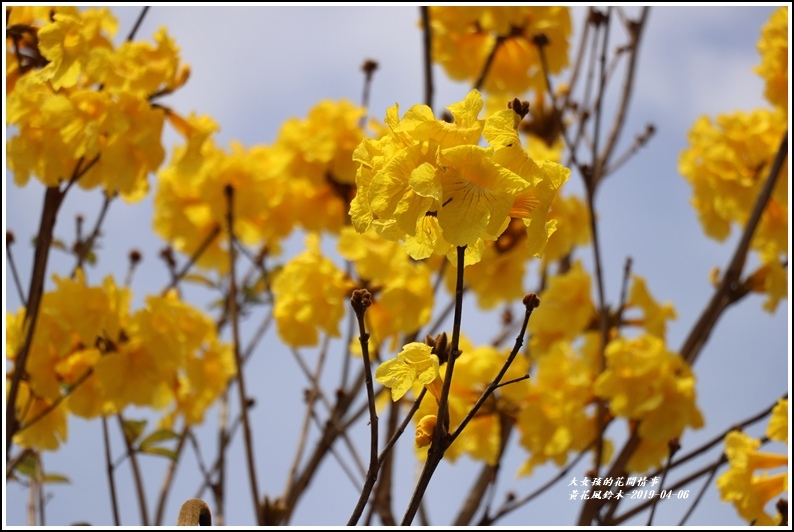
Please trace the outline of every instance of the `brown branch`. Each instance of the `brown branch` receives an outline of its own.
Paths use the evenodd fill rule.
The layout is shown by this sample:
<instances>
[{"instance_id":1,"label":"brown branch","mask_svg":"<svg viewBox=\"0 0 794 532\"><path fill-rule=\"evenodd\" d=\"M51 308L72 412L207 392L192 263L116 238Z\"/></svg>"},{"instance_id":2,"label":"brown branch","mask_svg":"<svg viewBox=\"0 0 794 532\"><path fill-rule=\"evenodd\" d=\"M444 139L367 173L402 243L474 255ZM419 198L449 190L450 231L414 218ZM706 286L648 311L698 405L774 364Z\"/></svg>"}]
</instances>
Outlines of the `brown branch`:
<instances>
[{"instance_id":1,"label":"brown branch","mask_svg":"<svg viewBox=\"0 0 794 532\"><path fill-rule=\"evenodd\" d=\"M237 308L236 264L234 224L234 188L230 185L226 185L224 189L227 207L226 219L229 244L229 279L230 285L228 299L228 307L233 339L233 348L237 370L236 379L239 392L238 396L241 412L244 444L250 488L257 524L261 526L263 513L260 508L259 495L253 451L253 437L248 414L249 404L243 376L243 365L240 348L241 344Z\"/></svg>"},{"instance_id":2,"label":"brown branch","mask_svg":"<svg viewBox=\"0 0 794 532\"><path fill-rule=\"evenodd\" d=\"M142 526L149 526L148 513L146 497L144 490L144 484L137 458L136 453L125 429L125 421L120 413L115 415L120 427L132 471L134 483L137 495Z\"/></svg>"},{"instance_id":3,"label":"brown branch","mask_svg":"<svg viewBox=\"0 0 794 532\"><path fill-rule=\"evenodd\" d=\"M720 283L711 299L685 341L680 352L682 356L690 365L694 364L700 351L706 342L723 311L735 301L734 292L737 288L746 257L751 241L776 182L788 153L788 131L783 137L775 158L770 168L769 173L757 199L729 265Z\"/></svg>"},{"instance_id":4,"label":"brown branch","mask_svg":"<svg viewBox=\"0 0 794 532\"><path fill-rule=\"evenodd\" d=\"M605 174L605 170L616 145L621 132L625 125L625 118L627 113L635 78L639 44L647 19L650 7L644 6L637 21L632 21L628 23L630 41L628 47L630 51L628 65L619 106L614 120L612 129L600 157L594 159L596 168L593 185L594 189Z\"/></svg>"},{"instance_id":5,"label":"brown branch","mask_svg":"<svg viewBox=\"0 0 794 532\"><path fill-rule=\"evenodd\" d=\"M444 453L448 446L446 442L448 436L449 418L448 403L456 358L460 355L459 345L462 311L464 264L466 246L457 246L457 273L455 307L451 345L440 399L437 420L426 462L411 498L410 502L402 521L401 526L406 526L410 525L419 508L425 492L435 470L443 458Z\"/></svg>"},{"instance_id":6,"label":"brown branch","mask_svg":"<svg viewBox=\"0 0 794 532\"><path fill-rule=\"evenodd\" d=\"M114 526L120 526L120 521L118 503L118 499L116 491L114 473L114 467L112 461L112 455L110 445L109 430L106 415L101 417L102 423L103 437L106 467L106 471L108 476L109 492L114 521Z\"/></svg>"},{"instance_id":7,"label":"brown branch","mask_svg":"<svg viewBox=\"0 0 794 532\"><path fill-rule=\"evenodd\" d=\"M364 320L365 312L372 302L372 295L365 289L353 291L351 299L351 304L355 312L360 332L359 339L361 347L365 373L365 381L370 419L370 461L364 486L357 504L347 524L349 526L355 526L358 522L377 479L380 465L378 459L378 419L376 407L371 365L368 346L369 335L366 331Z\"/></svg>"},{"instance_id":8,"label":"brown branch","mask_svg":"<svg viewBox=\"0 0 794 532\"><path fill-rule=\"evenodd\" d=\"M432 31L430 23L429 6L420 6L420 12L423 30L423 52L425 80L425 104L432 109L434 89L432 69Z\"/></svg>"}]
</instances>

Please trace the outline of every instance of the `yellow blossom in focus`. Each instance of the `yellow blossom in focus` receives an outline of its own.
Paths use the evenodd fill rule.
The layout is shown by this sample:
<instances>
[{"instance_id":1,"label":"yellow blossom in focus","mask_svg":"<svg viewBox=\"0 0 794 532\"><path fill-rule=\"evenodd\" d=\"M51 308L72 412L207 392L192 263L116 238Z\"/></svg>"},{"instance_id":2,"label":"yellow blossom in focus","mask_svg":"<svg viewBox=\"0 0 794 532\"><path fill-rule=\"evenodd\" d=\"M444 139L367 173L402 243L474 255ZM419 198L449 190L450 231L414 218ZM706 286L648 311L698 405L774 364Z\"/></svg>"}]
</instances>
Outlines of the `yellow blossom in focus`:
<instances>
[{"instance_id":1,"label":"yellow blossom in focus","mask_svg":"<svg viewBox=\"0 0 794 532\"><path fill-rule=\"evenodd\" d=\"M497 464L501 449L503 430L507 428L504 424L511 424L519 411L519 403L527 392L527 380L520 380L500 388L492 395L444 454L445 459L454 461L463 454L491 465ZM450 417L449 432L454 432L488 386L495 378L507 359L509 352L489 346L473 346L467 338L461 336L459 348L461 352L456 361L448 402ZM519 379L528 373L528 365L525 357L517 356L503 378L502 382ZM418 419L438 413L438 402L425 396L416 415ZM423 460L427 449L417 448L417 455ZM440 373L442 377L446 374L447 364L440 366Z\"/></svg>"},{"instance_id":2,"label":"yellow blossom in focus","mask_svg":"<svg viewBox=\"0 0 794 532\"><path fill-rule=\"evenodd\" d=\"M505 109L481 121L478 116L482 108L482 98L475 89L464 100L448 107L455 123L436 120L428 106L414 105L400 120L397 105L388 110L385 122L390 127L390 134L376 141L364 140L353 155L359 165L356 181L358 191L350 210L353 225L361 233L372 226L382 237L395 241L403 240L410 255L416 259L424 259L437 252L455 257L455 247L467 246L467 265L477 263L481 258L485 241L497 239L507 226L510 217L523 219L527 229L526 243L532 254L540 255L556 222L547 219L550 206L556 192L569 175L568 170L557 164L532 161L520 145L516 128L520 117L514 110ZM479 146L481 134L491 144L490 149Z\"/></svg>"},{"instance_id":3,"label":"yellow blossom in focus","mask_svg":"<svg viewBox=\"0 0 794 532\"><path fill-rule=\"evenodd\" d=\"M755 474L758 469L770 470L788 466L788 459L786 455L758 451L761 442L739 431L733 430L725 438L725 452L729 462L729 469L718 478L716 483L723 501L732 503L741 517L750 523L760 526L774 526L780 523L781 518L779 514L773 517L766 512L765 508L771 500L787 491L787 472L773 473L766 471L759 475Z\"/></svg>"},{"instance_id":4,"label":"yellow blossom in focus","mask_svg":"<svg viewBox=\"0 0 794 532\"><path fill-rule=\"evenodd\" d=\"M404 346L396 358L388 360L379 365L375 373L375 380L386 387L391 389L392 400L396 402L405 395L415 382L425 385L429 385L440 382L439 371L439 361L437 356L431 353L432 348L424 343L413 342ZM440 386L431 391L440 392Z\"/></svg>"},{"instance_id":5,"label":"yellow blossom in focus","mask_svg":"<svg viewBox=\"0 0 794 532\"><path fill-rule=\"evenodd\" d=\"M318 330L322 330L327 334L335 337L339 336L338 325L344 314L346 308L345 299L352 287L343 274L331 260L322 255L319 244L319 237L311 233L307 238L306 250L288 262L276 276L272 288L275 301L273 311L280 339L292 347L316 345L319 341Z\"/></svg>"},{"instance_id":6,"label":"yellow blossom in focus","mask_svg":"<svg viewBox=\"0 0 794 532\"><path fill-rule=\"evenodd\" d=\"M496 50L487 75L482 86L485 91L515 97L530 89L541 90L545 89L545 80L537 48L531 40L542 33L549 40L545 50L550 74L558 73L568 65L568 37L571 31L571 23L568 7L528 6L435 6L430 8L429 15L433 36L433 61L440 63L451 78L461 81L465 80L473 84L481 75L489 56Z\"/></svg>"},{"instance_id":7,"label":"yellow blossom in focus","mask_svg":"<svg viewBox=\"0 0 794 532\"><path fill-rule=\"evenodd\" d=\"M755 70L765 81L765 96L768 101L778 108L783 110L788 117L788 95L790 91L789 78L789 69L790 62L788 52L789 37L788 30L788 6L783 6L776 10L762 29L761 36L757 46L761 57L761 63Z\"/></svg>"}]
</instances>

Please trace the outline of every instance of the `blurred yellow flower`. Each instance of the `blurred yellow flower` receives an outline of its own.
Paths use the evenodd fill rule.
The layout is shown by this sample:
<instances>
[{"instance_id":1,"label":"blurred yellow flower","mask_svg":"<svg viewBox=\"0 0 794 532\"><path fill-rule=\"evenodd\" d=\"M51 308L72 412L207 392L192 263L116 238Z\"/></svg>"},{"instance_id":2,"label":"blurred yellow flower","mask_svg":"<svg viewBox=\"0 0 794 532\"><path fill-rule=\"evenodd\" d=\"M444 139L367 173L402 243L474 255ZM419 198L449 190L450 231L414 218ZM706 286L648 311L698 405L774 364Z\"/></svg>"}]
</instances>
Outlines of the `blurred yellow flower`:
<instances>
[{"instance_id":1,"label":"blurred yellow flower","mask_svg":"<svg viewBox=\"0 0 794 532\"><path fill-rule=\"evenodd\" d=\"M481 76L488 58L496 48L488 74L484 80L483 89L490 93L503 94L512 98L520 95L531 89L542 91L545 87L545 79L536 45L531 41L538 35L545 35L549 43L545 49L550 74L556 74L568 65L568 38L571 32L570 14L567 7L536 6L432 6L429 11L430 22L433 35L433 60L441 64L451 78L461 81L466 80L472 84Z\"/></svg>"},{"instance_id":2,"label":"blurred yellow flower","mask_svg":"<svg viewBox=\"0 0 794 532\"><path fill-rule=\"evenodd\" d=\"M750 523L759 526L774 526L780 524L781 515L771 516L764 510L768 502L787 491L788 472L772 473L765 471L760 475L755 474L758 469L768 470L787 467L788 459L786 455L758 451L761 442L739 431L731 431L725 438L725 450L729 463L729 469L718 478L716 483L723 501L732 502L741 517Z\"/></svg>"}]
</instances>

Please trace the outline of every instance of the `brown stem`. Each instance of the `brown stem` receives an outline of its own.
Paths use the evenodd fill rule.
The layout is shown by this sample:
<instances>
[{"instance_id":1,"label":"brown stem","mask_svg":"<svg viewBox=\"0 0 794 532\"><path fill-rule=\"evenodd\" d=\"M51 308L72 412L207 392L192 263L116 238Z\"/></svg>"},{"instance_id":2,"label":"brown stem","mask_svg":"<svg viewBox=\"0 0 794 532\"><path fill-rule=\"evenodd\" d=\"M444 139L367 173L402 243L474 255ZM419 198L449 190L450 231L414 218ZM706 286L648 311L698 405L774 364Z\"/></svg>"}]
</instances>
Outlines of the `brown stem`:
<instances>
[{"instance_id":1,"label":"brown stem","mask_svg":"<svg viewBox=\"0 0 794 532\"><path fill-rule=\"evenodd\" d=\"M756 201L739 242L727 269L720 283L711 299L685 341L680 351L682 356L690 365L694 363L700 351L705 344L722 312L734 301L733 291L737 288L746 257L751 241L776 182L788 153L788 131L783 137L775 158L770 168L769 173Z\"/></svg>"},{"instance_id":2,"label":"brown stem","mask_svg":"<svg viewBox=\"0 0 794 532\"><path fill-rule=\"evenodd\" d=\"M240 348L241 345L237 307L236 264L234 224L234 188L230 185L226 185L224 191L226 196L227 210L226 216L229 247L229 281L230 285L228 299L228 306L233 338L233 349L237 368L236 379L238 387L238 396L243 428L243 435L250 488L257 525L263 525L262 518L263 514L260 507L259 496L253 450L253 438L248 413L249 405L243 375L243 366Z\"/></svg>"},{"instance_id":3,"label":"brown stem","mask_svg":"<svg viewBox=\"0 0 794 532\"><path fill-rule=\"evenodd\" d=\"M394 455L388 453L382 461L379 456L380 469L379 478L375 490L373 505L377 511L384 526L396 526L396 521L392 511L392 478ZM399 403L389 403L388 431L387 433L390 439L397 432L399 417Z\"/></svg>"},{"instance_id":4,"label":"brown stem","mask_svg":"<svg viewBox=\"0 0 794 532\"><path fill-rule=\"evenodd\" d=\"M13 437L19 429L20 425L16 410L16 403L22 378L26 373L27 360L33 339L43 294L48 259L53 237L53 233L58 211L62 203L65 193L58 187L47 187L44 200L34 256L34 261L30 285L28 292L29 297L26 309L24 322L25 338L22 346L15 356L13 373L6 402L6 456L10 455Z\"/></svg>"},{"instance_id":5,"label":"brown stem","mask_svg":"<svg viewBox=\"0 0 794 532\"><path fill-rule=\"evenodd\" d=\"M136 453L133 447L133 443L128 437L125 428L125 422L120 412L116 417L120 427L133 474L134 483L137 495L142 526L149 526L148 512L143 480L138 463Z\"/></svg>"},{"instance_id":6,"label":"brown stem","mask_svg":"<svg viewBox=\"0 0 794 532\"><path fill-rule=\"evenodd\" d=\"M88 238L84 240L78 237L77 256L77 261L71 273L70 277L74 278L78 269L82 269L86 256L93 247L97 238L99 237L101 226L107 214L111 202L117 194L109 195L105 193L102 207L94 228Z\"/></svg>"},{"instance_id":7,"label":"brown stem","mask_svg":"<svg viewBox=\"0 0 794 532\"><path fill-rule=\"evenodd\" d=\"M209 246L221 232L221 227L216 225L210 232L205 239L191 256L186 264L176 273L172 277L172 279L168 286L161 291L163 295L171 289L176 287L181 280Z\"/></svg>"},{"instance_id":8,"label":"brown stem","mask_svg":"<svg viewBox=\"0 0 794 532\"><path fill-rule=\"evenodd\" d=\"M176 469L179 463L179 457L181 456L187 436L188 429L186 425L178 440L175 452L175 458L169 462L158 499L154 523L155 526L162 526L167 501L170 490L173 485L173 481L175 477Z\"/></svg>"},{"instance_id":9,"label":"brown stem","mask_svg":"<svg viewBox=\"0 0 794 532\"><path fill-rule=\"evenodd\" d=\"M129 42L133 40L144 18L148 11L150 6L144 6L144 7L131 30L126 39Z\"/></svg>"},{"instance_id":10,"label":"brown stem","mask_svg":"<svg viewBox=\"0 0 794 532\"><path fill-rule=\"evenodd\" d=\"M465 250L467 246L457 246L457 272L455 306L451 346L440 399L437 421L427 458L422 472L400 526L406 526L410 525L419 507L434 472L441 460L448 445L446 441L448 435L449 418L448 403L456 358L459 356L459 344L462 313L462 306Z\"/></svg>"},{"instance_id":11,"label":"brown stem","mask_svg":"<svg viewBox=\"0 0 794 532\"><path fill-rule=\"evenodd\" d=\"M630 40L628 47L630 51L628 64L620 102L613 124L611 132L600 156L596 161L597 170L594 174L594 188L605 174L605 170L614 150L621 132L625 126L625 120L634 84L638 54L638 46L651 7L644 6L637 21L630 21L628 24Z\"/></svg>"},{"instance_id":12,"label":"brown stem","mask_svg":"<svg viewBox=\"0 0 794 532\"><path fill-rule=\"evenodd\" d=\"M359 339L364 363L366 388L370 419L370 461L364 485L358 502L347 524L349 526L355 526L362 514L377 479L380 465L378 459L378 419L376 407L371 365L368 347L369 335L366 331L364 320L366 309L371 305L372 299L371 294L365 289L354 291L351 298L351 303L356 315L360 332Z\"/></svg>"},{"instance_id":13,"label":"brown stem","mask_svg":"<svg viewBox=\"0 0 794 532\"><path fill-rule=\"evenodd\" d=\"M468 424L476 415L485 402L496 389L500 386L500 382L506 373L523 345L523 338L531 315L534 309L539 306L540 302L536 294L529 294L524 297L524 302L526 309L524 319L519 333L516 338L514 346L505 362L494 380L488 386L475 404L451 436L449 440L453 441L459 436ZM523 377L515 380L523 380L528 377Z\"/></svg>"},{"instance_id":14,"label":"brown stem","mask_svg":"<svg viewBox=\"0 0 794 532\"><path fill-rule=\"evenodd\" d=\"M489 72L494 60L496 54L499 48L505 40L500 36L495 39L494 45L484 65L480 75L476 81L473 88L479 90L480 90Z\"/></svg>"},{"instance_id":15,"label":"brown stem","mask_svg":"<svg viewBox=\"0 0 794 532\"><path fill-rule=\"evenodd\" d=\"M432 109L433 105L433 98L434 90L432 70L432 31L430 21L429 6L420 6L420 12L423 30L423 51L425 82L425 104Z\"/></svg>"},{"instance_id":16,"label":"brown stem","mask_svg":"<svg viewBox=\"0 0 794 532\"><path fill-rule=\"evenodd\" d=\"M26 299L22 288L22 284L15 263L11 249L11 245L13 242L13 236L8 230L6 233L6 249L7 263L11 271L15 286L22 306L27 306Z\"/></svg>"},{"instance_id":17,"label":"brown stem","mask_svg":"<svg viewBox=\"0 0 794 532\"><path fill-rule=\"evenodd\" d=\"M120 522L118 504L118 500L116 492L114 473L114 466L113 466L110 446L109 431L106 416L101 417L102 422L103 436L106 466L106 470L108 478L109 490L114 521L114 526L120 526Z\"/></svg>"}]
</instances>

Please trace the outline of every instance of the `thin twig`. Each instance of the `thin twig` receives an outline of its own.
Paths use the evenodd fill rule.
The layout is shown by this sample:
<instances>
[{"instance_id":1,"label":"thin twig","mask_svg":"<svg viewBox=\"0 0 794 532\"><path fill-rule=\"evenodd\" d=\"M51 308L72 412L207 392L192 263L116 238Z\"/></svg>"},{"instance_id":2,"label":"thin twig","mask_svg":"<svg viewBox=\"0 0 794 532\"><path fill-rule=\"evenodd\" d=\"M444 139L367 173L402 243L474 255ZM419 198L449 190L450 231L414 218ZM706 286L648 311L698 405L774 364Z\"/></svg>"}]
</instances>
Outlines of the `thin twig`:
<instances>
[{"instance_id":1,"label":"thin twig","mask_svg":"<svg viewBox=\"0 0 794 532\"><path fill-rule=\"evenodd\" d=\"M121 525L119 516L118 501L115 484L114 471L114 467L112 461L112 455L110 447L109 430L106 416L101 416L102 425L104 446L107 477L108 475L109 492L114 521L114 526L118 527Z\"/></svg>"},{"instance_id":2,"label":"thin twig","mask_svg":"<svg viewBox=\"0 0 794 532\"><path fill-rule=\"evenodd\" d=\"M629 57L629 63L627 67L623 90L610 134L601 154L594 162L596 167L594 174L594 188L602 178L606 175L605 170L622 131L626 124L625 118L627 113L635 78L639 44L648 15L650 7L644 6L637 21L632 21L628 23L630 42L628 46L630 50Z\"/></svg>"},{"instance_id":3,"label":"thin twig","mask_svg":"<svg viewBox=\"0 0 794 532\"><path fill-rule=\"evenodd\" d=\"M137 495L142 526L149 526L148 512L143 480L138 463L136 452L133 447L133 443L128 437L125 428L125 421L120 413L115 415L120 427L122 434L133 475L134 483Z\"/></svg>"},{"instance_id":4,"label":"thin twig","mask_svg":"<svg viewBox=\"0 0 794 532\"><path fill-rule=\"evenodd\" d=\"M22 306L26 308L27 304L26 299L24 294L19 276L11 250L11 245L13 242L13 238L8 230L6 233L6 249L7 263L11 270L15 286Z\"/></svg>"},{"instance_id":5,"label":"thin twig","mask_svg":"<svg viewBox=\"0 0 794 532\"><path fill-rule=\"evenodd\" d=\"M457 246L457 273L455 307L451 345L439 403L437 421L425 464L401 524L402 527L410 525L419 507L431 478L435 470L442 459L447 447L446 440L448 436L449 416L448 402L456 359L459 355L459 345L462 311L464 264L466 246Z\"/></svg>"},{"instance_id":6,"label":"thin twig","mask_svg":"<svg viewBox=\"0 0 794 532\"><path fill-rule=\"evenodd\" d=\"M665 483L665 480L670 469L670 465L672 461L674 454L680 449L680 445L677 440L672 440L668 443L669 453L662 472L659 484L659 490L662 494ZM661 495L659 498L654 498L651 507L648 519L646 526L651 527L657 506L658 501L661 499Z\"/></svg>"},{"instance_id":7,"label":"thin twig","mask_svg":"<svg viewBox=\"0 0 794 532\"><path fill-rule=\"evenodd\" d=\"M287 481L287 487L296 479L301 460L306 444L310 429L310 424L314 414L314 405L321 393L319 383L319 379L325 359L326 349L321 349L317 364L314 372L310 380L310 388L306 388L304 399L306 403L306 409L298 443L290 472Z\"/></svg>"},{"instance_id":8,"label":"thin twig","mask_svg":"<svg viewBox=\"0 0 794 532\"><path fill-rule=\"evenodd\" d=\"M176 469L179 463L179 459L183 451L188 431L187 424L178 439L174 459L170 460L163 481L158 499L154 523L155 526L162 526L167 499L175 477Z\"/></svg>"},{"instance_id":9,"label":"thin twig","mask_svg":"<svg viewBox=\"0 0 794 532\"><path fill-rule=\"evenodd\" d=\"M366 331L364 320L366 311L372 302L372 295L365 289L354 291L351 298L351 303L357 318L359 330L359 339L364 363L365 381L370 419L370 461L364 485L358 502L347 524L349 526L355 526L359 520L377 479L380 465L378 459L378 419L376 407L372 373L368 344L369 335Z\"/></svg>"},{"instance_id":10,"label":"thin twig","mask_svg":"<svg viewBox=\"0 0 794 532\"><path fill-rule=\"evenodd\" d=\"M420 6L420 14L422 22L423 32L423 52L425 80L425 103L432 111L434 88L432 70L432 31L430 21L429 6Z\"/></svg>"},{"instance_id":11,"label":"thin twig","mask_svg":"<svg viewBox=\"0 0 794 532\"><path fill-rule=\"evenodd\" d=\"M85 260L88 254L92 249L100 233L102 225L109 209L110 204L117 194L110 195L105 192L102 206L98 217L94 227L91 233L87 239L83 240L78 235L77 258L76 263L70 275L73 279L78 269L82 269Z\"/></svg>"},{"instance_id":12,"label":"thin twig","mask_svg":"<svg viewBox=\"0 0 794 532\"><path fill-rule=\"evenodd\" d=\"M492 65L499 48L505 40L505 38L501 36L496 37L496 38L492 49L484 64L480 75L476 81L473 88L477 90L481 89Z\"/></svg>"},{"instance_id":13,"label":"thin twig","mask_svg":"<svg viewBox=\"0 0 794 532\"><path fill-rule=\"evenodd\" d=\"M788 130L783 137L778 151L770 168L769 173L756 201L729 265L717 289L695 325L690 332L681 349L681 355L690 365L694 364L700 351L705 344L722 311L734 301L732 292L737 285L742 271L753 235L774 188L777 179L788 153Z\"/></svg>"},{"instance_id":14,"label":"thin twig","mask_svg":"<svg viewBox=\"0 0 794 532\"><path fill-rule=\"evenodd\" d=\"M174 274L168 286L162 290L161 294L165 295L170 290L176 287L181 280L193 266L198 259L221 232L221 227L217 224L210 232L205 239L191 256L186 264L178 272Z\"/></svg>"},{"instance_id":15,"label":"thin twig","mask_svg":"<svg viewBox=\"0 0 794 532\"><path fill-rule=\"evenodd\" d=\"M133 27L125 40L129 42L132 41L149 9L150 6L144 6L143 10L139 15Z\"/></svg>"},{"instance_id":16,"label":"thin twig","mask_svg":"<svg viewBox=\"0 0 794 532\"><path fill-rule=\"evenodd\" d=\"M238 389L238 396L243 429L243 435L249 481L255 516L258 525L263 525L256 474L256 470L253 452L253 437L248 414L249 404L243 376L243 363L241 355L241 343L239 329L237 301L235 240L234 227L234 188L230 185L226 185L224 189L227 209L226 217L227 225L227 233L229 244L229 284L228 307L232 331L233 348L237 369L236 378Z\"/></svg>"}]
</instances>

